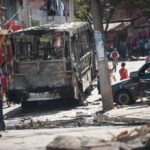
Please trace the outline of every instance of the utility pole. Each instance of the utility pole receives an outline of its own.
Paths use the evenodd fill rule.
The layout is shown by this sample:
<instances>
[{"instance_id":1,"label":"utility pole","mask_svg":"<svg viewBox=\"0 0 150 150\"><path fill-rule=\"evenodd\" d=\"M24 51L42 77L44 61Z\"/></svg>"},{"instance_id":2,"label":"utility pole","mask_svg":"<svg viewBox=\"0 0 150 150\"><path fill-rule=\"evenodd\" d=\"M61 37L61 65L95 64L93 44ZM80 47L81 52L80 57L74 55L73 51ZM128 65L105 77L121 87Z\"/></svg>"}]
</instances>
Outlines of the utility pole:
<instances>
[{"instance_id":1,"label":"utility pole","mask_svg":"<svg viewBox=\"0 0 150 150\"><path fill-rule=\"evenodd\" d=\"M69 0L69 21L72 22L73 22L74 18L74 13L73 4L73 0Z\"/></svg>"},{"instance_id":2,"label":"utility pole","mask_svg":"<svg viewBox=\"0 0 150 150\"><path fill-rule=\"evenodd\" d=\"M24 18L26 27L30 27L31 25L29 15L28 2L28 0L24 0L23 2L24 14Z\"/></svg>"},{"instance_id":3,"label":"utility pole","mask_svg":"<svg viewBox=\"0 0 150 150\"><path fill-rule=\"evenodd\" d=\"M98 68L100 84L100 86L102 98L103 111L105 112L109 110L113 109L113 101L112 90L110 82L110 76L109 71L108 64L106 60L105 52L104 47L104 40L103 23L103 5L102 0L91 0L91 11L93 18L94 29L94 33L96 45L97 58Z\"/></svg>"}]
</instances>

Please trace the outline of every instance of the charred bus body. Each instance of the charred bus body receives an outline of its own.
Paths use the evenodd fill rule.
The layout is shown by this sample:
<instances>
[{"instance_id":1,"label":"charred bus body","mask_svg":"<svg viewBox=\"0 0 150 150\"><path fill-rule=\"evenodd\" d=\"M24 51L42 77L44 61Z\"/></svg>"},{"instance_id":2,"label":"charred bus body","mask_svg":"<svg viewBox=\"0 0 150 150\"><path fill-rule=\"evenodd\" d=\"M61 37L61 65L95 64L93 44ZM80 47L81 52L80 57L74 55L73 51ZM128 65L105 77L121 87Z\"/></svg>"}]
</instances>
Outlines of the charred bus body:
<instances>
[{"instance_id":1,"label":"charred bus body","mask_svg":"<svg viewBox=\"0 0 150 150\"><path fill-rule=\"evenodd\" d=\"M29 101L60 99L67 100L78 99L82 101L82 97L84 92L89 88L92 80L95 76L95 60L94 51L95 51L93 39L93 33L89 24L84 22L71 22L73 23L57 24L48 24L46 25L33 27L14 32L10 34L13 50L13 57L12 70L8 71L11 76L8 82L9 84L7 94L9 100L17 103L21 103L23 108Z\"/></svg>"}]
</instances>

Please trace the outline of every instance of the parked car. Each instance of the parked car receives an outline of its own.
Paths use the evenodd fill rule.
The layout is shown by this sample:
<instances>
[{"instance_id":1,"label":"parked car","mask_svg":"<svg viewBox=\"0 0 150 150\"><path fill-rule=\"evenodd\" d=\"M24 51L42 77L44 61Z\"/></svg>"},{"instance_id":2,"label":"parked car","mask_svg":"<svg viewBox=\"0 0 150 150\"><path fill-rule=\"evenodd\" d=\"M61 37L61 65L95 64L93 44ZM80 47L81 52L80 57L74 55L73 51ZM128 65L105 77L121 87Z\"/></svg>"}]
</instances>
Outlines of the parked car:
<instances>
[{"instance_id":1,"label":"parked car","mask_svg":"<svg viewBox=\"0 0 150 150\"><path fill-rule=\"evenodd\" d=\"M132 104L140 97L146 97L147 95L147 91L149 91L150 89L150 61L149 63L145 63L138 71L131 72L129 78L121 81L112 85L113 96L114 98L114 102L121 105L126 104Z\"/></svg>"}]
</instances>

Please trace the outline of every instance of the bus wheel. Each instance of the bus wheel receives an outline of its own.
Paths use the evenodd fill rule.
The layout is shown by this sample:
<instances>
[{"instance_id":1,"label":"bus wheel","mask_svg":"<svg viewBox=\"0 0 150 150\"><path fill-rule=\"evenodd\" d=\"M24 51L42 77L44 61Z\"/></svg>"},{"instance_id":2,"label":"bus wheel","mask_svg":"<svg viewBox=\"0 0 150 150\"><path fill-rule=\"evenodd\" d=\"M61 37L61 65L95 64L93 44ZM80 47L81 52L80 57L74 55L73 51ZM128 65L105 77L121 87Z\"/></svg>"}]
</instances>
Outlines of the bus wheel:
<instances>
[{"instance_id":1,"label":"bus wheel","mask_svg":"<svg viewBox=\"0 0 150 150\"><path fill-rule=\"evenodd\" d=\"M73 101L74 97L74 91L73 87L64 87L61 92L62 92L61 95L62 100L68 102L66 103L71 103Z\"/></svg>"},{"instance_id":2,"label":"bus wheel","mask_svg":"<svg viewBox=\"0 0 150 150\"><path fill-rule=\"evenodd\" d=\"M31 102L27 101L23 101L22 103L21 101L21 106L23 110L36 108L36 107L38 103L36 103L40 101L29 101Z\"/></svg>"},{"instance_id":3,"label":"bus wheel","mask_svg":"<svg viewBox=\"0 0 150 150\"><path fill-rule=\"evenodd\" d=\"M22 111L23 110L24 110L28 109L30 105L29 102L24 101L26 102L21 102Z\"/></svg>"}]
</instances>

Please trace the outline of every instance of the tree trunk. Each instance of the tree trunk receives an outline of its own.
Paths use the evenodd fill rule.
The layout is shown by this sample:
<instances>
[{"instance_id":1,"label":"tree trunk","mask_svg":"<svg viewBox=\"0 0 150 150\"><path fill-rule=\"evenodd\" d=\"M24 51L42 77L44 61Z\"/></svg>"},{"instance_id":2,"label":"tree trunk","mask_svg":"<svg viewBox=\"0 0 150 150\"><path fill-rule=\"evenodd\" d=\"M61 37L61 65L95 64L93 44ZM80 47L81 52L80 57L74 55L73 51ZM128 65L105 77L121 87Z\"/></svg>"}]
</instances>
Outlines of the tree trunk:
<instances>
[{"instance_id":1,"label":"tree trunk","mask_svg":"<svg viewBox=\"0 0 150 150\"><path fill-rule=\"evenodd\" d=\"M104 43L103 34L104 34L102 17L103 7L102 2L101 4L100 0L91 0L91 11L93 18L95 39L96 45L97 59L98 67L100 82L100 86L102 98L103 112L113 109L113 101L112 90L110 82L110 78L108 64L106 60L106 58L104 48Z\"/></svg>"}]
</instances>

